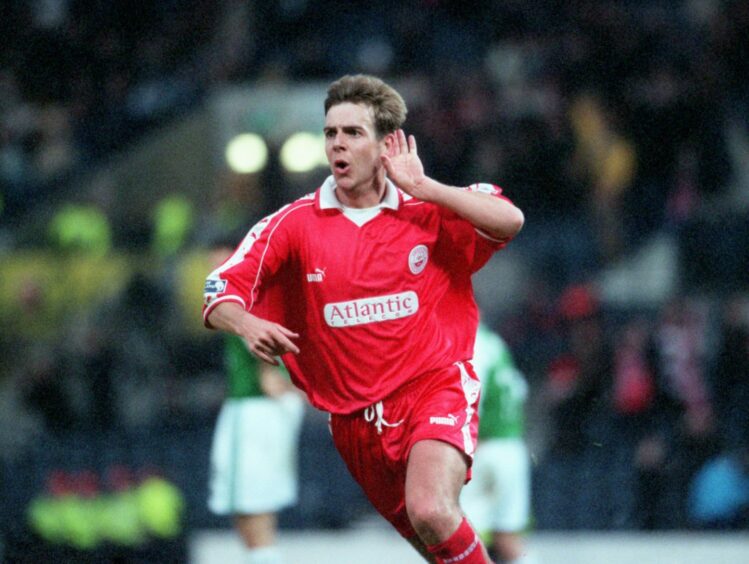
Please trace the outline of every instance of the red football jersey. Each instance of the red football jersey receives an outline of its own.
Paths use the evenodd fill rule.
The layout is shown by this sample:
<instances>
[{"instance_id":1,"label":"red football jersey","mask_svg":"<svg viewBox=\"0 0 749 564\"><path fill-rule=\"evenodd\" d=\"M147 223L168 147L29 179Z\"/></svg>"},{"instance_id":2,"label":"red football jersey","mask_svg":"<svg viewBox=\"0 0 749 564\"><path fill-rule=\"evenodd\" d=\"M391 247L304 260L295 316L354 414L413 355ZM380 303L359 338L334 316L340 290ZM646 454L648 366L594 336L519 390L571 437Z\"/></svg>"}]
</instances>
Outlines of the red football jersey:
<instances>
[{"instance_id":1,"label":"red football jersey","mask_svg":"<svg viewBox=\"0 0 749 564\"><path fill-rule=\"evenodd\" d=\"M257 223L226 262L210 274L206 282L203 315L207 326L209 313L218 303L234 300L254 315L280 323L300 335L295 341L301 353L282 356L295 384L305 391L313 405L322 410L342 414L359 410L380 400L417 375L471 358L478 318L470 276L488 261L494 251L508 243L484 236L472 224L443 207L412 198L389 182L379 214L360 226L346 216L334 193L335 185L332 176L314 193L295 201ZM474 184L468 188L503 197L499 188L489 184Z\"/></svg>"}]
</instances>

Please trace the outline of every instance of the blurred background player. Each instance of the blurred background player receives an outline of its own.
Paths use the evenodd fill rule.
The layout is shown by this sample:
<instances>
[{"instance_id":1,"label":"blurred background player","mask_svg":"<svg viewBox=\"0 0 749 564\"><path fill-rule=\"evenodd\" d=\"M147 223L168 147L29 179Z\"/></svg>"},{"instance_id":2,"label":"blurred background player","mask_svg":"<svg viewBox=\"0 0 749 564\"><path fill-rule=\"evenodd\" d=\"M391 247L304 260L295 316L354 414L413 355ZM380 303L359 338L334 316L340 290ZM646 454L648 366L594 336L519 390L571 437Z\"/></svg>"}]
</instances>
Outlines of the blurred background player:
<instances>
[{"instance_id":1,"label":"blurred background player","mask_svg":"<svg viewBox=\"0 0 749 564\"><path fill-rule=\"evenodd\" d=\"M242 338L227 334L224 338L224 359L228 382L228 392L217 419L211 452L208 507L216 514L230 516L244 546L243 564L280 564L284 561L276 543L277 515L279 511L296 503L298 492L297 459L299 434L304 413L304 401L302 395L291 383L283 365L275 367L262 362L253 356ZM214 252L214 265L219 266L234 250L229 246L220 245Z\"/></svg>"},{"instance_id":2,"label":"blurred background player","mask_svg":"<svg viewBox=\"0 0 749 564\"><path fill-rule=\"evenodd\" d=\"M480 404L479 440L475 455L471 480L464 488L461 495L461 504L468 518L483 536L492 557L500 563L530 563L521 535L529 522L530 492L530 472L529 455L524 439L524 406L528 393L526 381L515 365L508 347L501 337L482 323L477 332L473 365L482 385Z\"/></svg>"}]
</instances>

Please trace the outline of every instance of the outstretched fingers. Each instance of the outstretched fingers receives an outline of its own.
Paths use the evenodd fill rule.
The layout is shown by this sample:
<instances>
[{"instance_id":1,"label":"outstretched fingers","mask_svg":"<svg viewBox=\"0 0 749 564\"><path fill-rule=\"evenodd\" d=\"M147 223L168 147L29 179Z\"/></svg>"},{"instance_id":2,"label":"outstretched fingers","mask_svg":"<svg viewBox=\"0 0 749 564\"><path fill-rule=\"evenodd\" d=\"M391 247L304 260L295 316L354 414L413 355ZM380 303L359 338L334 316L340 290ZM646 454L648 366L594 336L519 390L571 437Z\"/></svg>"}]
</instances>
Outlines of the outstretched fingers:
<instances>
[{"instance_id":1,"label":"outstretched fingers","mask_svg":"<svg viewBox=\"0 0 749 564\"><path fill-rule=\"evenodd\" d=\"M283 326L279 325L277 325L277 327L282 333L288 337L293 338L298 338L299 334Z\"/></svg>"},{"instance_id":2,"label":"outstretched fingers","mask_svg":"<svg viewBox=\"0 0 749 564\"><path fill-rule=\"evenodd\" d=\"M283 353L290 352L297 354L300 352L298 347L291 341L291 338L295 338L299 335L281 326L277 326L279 333L276 335L275 344Z\"/></svg>"},{"instance_id":3,"label":"outstretched fingers","mask_svg":"<svg viewBox=\"0 0 749 564\"><path fill-rule=\"evenodd\" d=\"M408 142L409 152L415 154L413 155L417 155L417 149L416 140L414 136L415 135L409 135L408 138Z\"/></svg>"},{"instance_id":4,"label":"outstretched fingers","mask_svg":"<svg viewBox=\"0 0 749 564\"><path fill-rule=\"evenodd\" d=\"M406 135L403 129L397 129L394 140L394 152L396 155L401 154L406 154L410 153L417 154L417 147L415 137L414 135Z\"/></svg>"},{"instance_id":5,"label":"outstretched fingers","mask_svg":"<svg viewBox=\"0 0 749 564\"><path fill-rule=\"evenodd\" d=\"M278 366L279 364L278 360L266 349L257 346L250 350L256 357L263 361L275 366Z\"/></svg>"},{"instance_id":6,"label":"outstretched fingers","mask_svg":"<svg viewBox=\"0 0 749 564\"><path fill-rule=\"evenodd\" d=\"M399 129L396 136L398 140L399 152L401 154L407 154L409 150L409 145L405 133L403 129Z\"/></svg>"},{"instance_id":7,"label":"outstretched fingers","mask_svg":"<svg viewBox=\"0 0 749 564\"><path fill-rule=\"evenodd\" d=\"M299 337L298 334L278 324L261 320L259 331L247 336L247 340L248 346L251 352L260 359L273 365L278 365L277 357L289 352L296 354L300 353L299 349L292 340Z\"/></svg>"},{"instance_id":8,"label":"outstretched fingers","mask_svg":"<svg viewBox=\"0 0 749 564\"><path fill-rule=\"evenodd\" d=\"M273 365L278 365L278 361L275 357L277 356L269 340L265 338L262 338L255 341L247 341L248 347L251 353L261 360Z\"/></svg>"}]
</instances>

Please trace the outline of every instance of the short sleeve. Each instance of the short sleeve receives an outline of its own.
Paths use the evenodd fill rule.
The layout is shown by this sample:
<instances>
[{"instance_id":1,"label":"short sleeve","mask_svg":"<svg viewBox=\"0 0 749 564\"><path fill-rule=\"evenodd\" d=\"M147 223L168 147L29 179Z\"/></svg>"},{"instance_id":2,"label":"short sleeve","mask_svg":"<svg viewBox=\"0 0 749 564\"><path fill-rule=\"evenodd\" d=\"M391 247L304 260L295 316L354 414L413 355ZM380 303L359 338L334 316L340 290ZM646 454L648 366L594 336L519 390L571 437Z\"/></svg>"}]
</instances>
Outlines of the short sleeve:
<instances>
[{"instance_id":1,"label":"short sleeve","mask_svg":"<svg viewBox=\"0 0 749 564\"><path fill-rule=\"evenodd\" d=\"M512 238L496 239L491 237L474 226L469 222L453 212L443 209L442 234L447 240L453 252L458 251L472 274L484 266L495 252L505 247ZM510 199L503 195L502 190L499 186L488 183L475 183L463 189L465 190L485 193L495 197L500 198L512 203Z\"/></svg>"}]
</instances>

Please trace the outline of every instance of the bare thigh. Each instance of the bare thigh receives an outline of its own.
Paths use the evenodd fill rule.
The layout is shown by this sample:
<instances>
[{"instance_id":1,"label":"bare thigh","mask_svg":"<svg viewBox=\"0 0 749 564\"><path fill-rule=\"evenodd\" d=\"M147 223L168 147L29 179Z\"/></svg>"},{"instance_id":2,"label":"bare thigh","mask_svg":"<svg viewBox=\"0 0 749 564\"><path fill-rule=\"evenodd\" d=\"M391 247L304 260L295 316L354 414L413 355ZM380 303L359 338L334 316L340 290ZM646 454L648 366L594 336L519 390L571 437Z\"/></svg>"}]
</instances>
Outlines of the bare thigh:
<instances>
[{"instance_id":1,"label":"bare thigh","mask_svg":"<svg viewBox=\"0 0 749 564\"><path fill-rule=\"evenodd\" d=\"M444 442L436 440L424 440L416 443L410 452L407 469L405 490L407 511L414 527L422 541L427 545L437 544L449 538L458 527L463 518L459 503L459 495L466 478L467 464L464 455L454 447Z\"/></svg>"}]
</instances>

